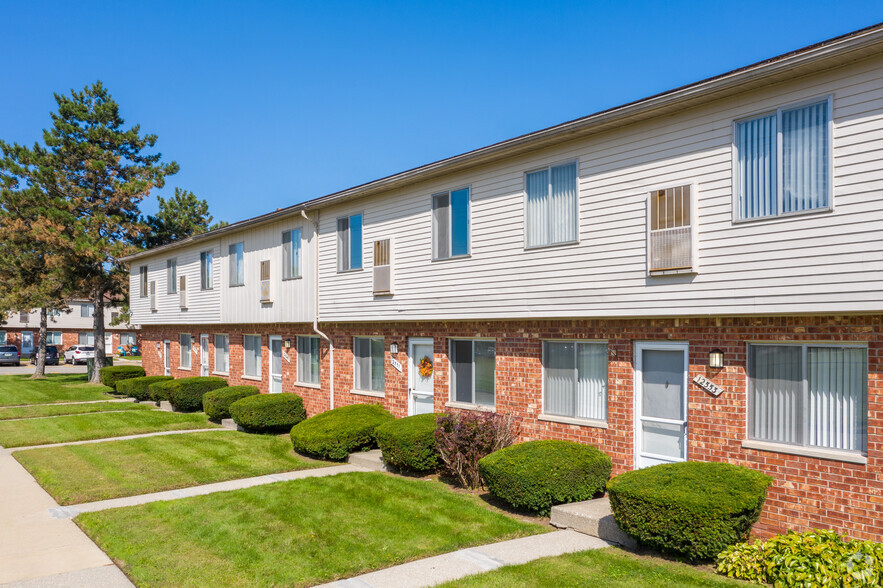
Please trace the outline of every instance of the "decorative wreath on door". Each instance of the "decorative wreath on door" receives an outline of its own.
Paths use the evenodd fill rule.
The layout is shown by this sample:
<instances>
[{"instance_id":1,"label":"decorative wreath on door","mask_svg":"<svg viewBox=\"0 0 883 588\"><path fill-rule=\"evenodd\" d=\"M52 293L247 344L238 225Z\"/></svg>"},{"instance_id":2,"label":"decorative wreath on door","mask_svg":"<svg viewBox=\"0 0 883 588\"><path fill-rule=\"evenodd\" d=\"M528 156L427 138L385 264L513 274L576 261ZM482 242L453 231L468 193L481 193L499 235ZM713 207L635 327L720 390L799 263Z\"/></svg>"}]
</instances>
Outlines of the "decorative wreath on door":
<instances>
[{"instance_id":1,"label":"decorative wreath on door","mask_svg":"<svg viewBox=\"0 0 883 588\"><path fill-rule=\"evenodd\" d=\"M421 377L428 378L432 376L433 372L433 365L432 361L428 356L424 356L418 363L418 371Z\"/></svg>"}]
</instances>

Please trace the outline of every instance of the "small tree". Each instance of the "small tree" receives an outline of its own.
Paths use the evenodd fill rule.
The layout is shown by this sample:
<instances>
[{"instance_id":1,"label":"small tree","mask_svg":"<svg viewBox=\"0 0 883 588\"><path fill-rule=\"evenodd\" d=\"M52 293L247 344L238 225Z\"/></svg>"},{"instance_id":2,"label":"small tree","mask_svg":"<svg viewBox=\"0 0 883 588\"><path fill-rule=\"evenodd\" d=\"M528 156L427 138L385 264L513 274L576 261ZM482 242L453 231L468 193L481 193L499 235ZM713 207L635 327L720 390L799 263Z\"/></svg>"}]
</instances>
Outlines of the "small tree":
<instances>
[{"instance_id":1,"label":"small tree","mask_svg":"<svg viewBox=\"0 0 883 588\"><path fill-rule=\"evenodd\" d=\"M213 217L209 212L209 207L207 201L196 197L192 192L176 187L173 196L167 200L160 196L157 197L159 209L156 216L149 216L143 221L147 228L142 239L141 246L146 249L157 247L185 238L202 233L227 223L220 222L212 226Z\"/></svg>"}]
</instances>

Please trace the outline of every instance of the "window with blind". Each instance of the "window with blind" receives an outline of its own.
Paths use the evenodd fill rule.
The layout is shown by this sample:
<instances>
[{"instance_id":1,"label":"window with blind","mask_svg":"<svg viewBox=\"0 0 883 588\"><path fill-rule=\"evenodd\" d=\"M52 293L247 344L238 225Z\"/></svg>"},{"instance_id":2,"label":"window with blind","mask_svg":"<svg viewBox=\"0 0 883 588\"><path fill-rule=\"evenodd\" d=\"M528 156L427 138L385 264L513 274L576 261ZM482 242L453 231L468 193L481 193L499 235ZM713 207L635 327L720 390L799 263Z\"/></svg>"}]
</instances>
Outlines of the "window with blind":
<instances>
[{"instance_id":1,"label":"window with blind","mask_svg":"<svg viewBox=\"0 0 883 588\"><path fill-rule=\"evenodd\" d=\"M47 334L47 344L56 345L62 345L62 332L58 331L48 331Z\"/></svg>"},{"instance_id":2,"label":"window with blind","mask_svg":"<svg viewBox=\"0 0 883 588\"><path fill-rule=\"evenodd\" d=\"M283 253L283 279L292 279L301 277L301 252L302 246L301 242L302 236L302 229L294 229L282 233Z\"/></svg>"},{"instance_id":3,"label":"window with blind","mask_svg":"<svg viewBox=\"0 0 883 588\"><path fill-rule=\"evenodd\" d=\"M452 385L453 401L488 406L495 406L495 341L481 340L452 340L450 344L451 353Z\"/></svg>"},{"instance_id":4,"label":"window with blind","mask_svg":"<svg viewBox=\"0 0 883 588\"><path fill-rule=\"evenodd\" d=\"M385 351L383 338L371 338L355 337L354 342L354 389L366 391L384 392L385 388L384 381L384 359Z\"/></svg>"},{"instance_id":5,"label":"window with blind","mask_svg":"<svg viewBox=\"0 0 883 588\"><path fill-rule=\"evenodd\" d=\"M319 374L319 354L320 342L318 337L308 336L297 336L297 382L303 384L320 385Z\"/></svg>"},{"instance_id":6,"label":"window with blind","mask_svg":"<svg viewBox=\"0 0 883 588\"><path fill-rule=\"evenodd\" d=\"M148 296L148 266L139 266L140 286L140 296L143 298Z\"/></svg>"},{"instance_id":7,"label":"window with blind","mask_svg":"<svg viewBox=\"0 0 883 588\"><path fill-rule=\"evenodd\" d=\"M181 333L179 336L179 347L180 353L179 357L180 361L179 365L181 369L191 369L191 355L192 351L191 344L191 335L188 333Z\"/></svg>"},{"instance_id":8,"label":"window with blind","mask_svg":"<svg viewBox=\"0 0 883 588\"><path fill-rule=\"evenodd\" d=\"M211 290L213 287L213 255L211 251L200 252L200 266L201 288L204 290Z\"/></svg>"},{"instance_id":9,"label":"window with blind","mask_svg":"<svg viewBox=\"0 0 883 588\"><path fill-rule=\"evenodd\" d=\"M361 214L357 214L337 219L338 249L338 271L348 271L362 268L362 238L363 220Z\"/></svg>"},{"instance_id":10,"label":"window with blind","mask_svg":"<svg viewBox=\"0 0 883 588\"><path fill-rule=\"evenodd\" d=\"M94 315L94 304L80 304L81 318L92 318Z\"/></svg>"},{"instance_id":11,"label":"window with blind","mask_svg":"<svg viewBox=\"0 0 883 588\"><path fill-rule=\"evenodd\" d=\"M607 421L608 361L608 349L606 343L587 343L572 341L545 341L543 345L543 371L544 385L543 414L601 421Z\"/></svg>"},{"instance_id":12,"label":"window with blind","mask_svg":"<svg viewBox=\"0 0 883 588\"><path fill-rule=\"evenodd\" d=\"M177 293L177 258L167 259L167 294L173 294Z\"/></svg>"},{"instance_id":13,"label":"window with blind","mask_svg":"<svg viewBox=\"0 0 883 588\"><path fill-rule=\"evenodd\" d=\"M373 291L374 295L393 295L392 249L392 239L383 239L374 242L373 253Z\"/></svg>"},{"instance_id":14,"label":"window with blind","mask_svg":"<svg viewBox=\"0 0 883 588\"><path fill-rule=\"evenodd\" d=\"M689 185L685 185L651 192L648 210L649 216L649 271L680 270L689 270L694 268L693 234L691 205L693 196Z\"/></svg>"},{"instance_id":15,"label":"window with blind","mask_svg":"<svg viewBox=\"0 0 883 588\"><path fill-rule=\"evenodd\" d=\"M214 371L222 373L228 373L229 369L229 335L214 335L214 344L215 348L214 355Z\"/></svg>"},{"instance_id":16,"label":"window with blind","mask_svg":"<svg viewBox=\"0 0 883 588\"><path fill-rule=\"evenodd\" d=\"M830 131L831 113L831 101L826 99L815 103L792 108L784 108L758 117L736 122L735 127L737 213L736 218L746 220L831 208L831 135Z\"/></svg>"},{"instance_id":17,"label":"window with blind","mask_svg":"<svg viewBox=\"0 0 883 588\"><path fill-rule=\"evenodd\" d=\"M784 345L751 344L749 348L749 439L809 447L858 452L865 452L867 441L867 351L866 347L804 344Z\"/></svg>"},{"instance_id":18,"label":"window with blind","mask_svg":"<svg viewBox=\"0 0 883 588\"><path fill-rule=\"evenodd\" d=\"M573 162L526 173L526 244L528 248L575 242L578 240L578 204L577 163Z\"/></svg>"},{"instance_id":19,"label":"window with blind","mask_svg":"<svg viewBox=\"0 0 883 588\"><path fill-rule=\"evenodd\" d=\"M261 377L261 335L243 335L243 342L244 375L259 378Z\"/></svg>"},{"instance_id":20,"label":"window with blind","mask_svg":"<svg viewBox=\"0 0 883 588\"><path fill-rule=\"evenodd\" d=\"M445 259L469 254L469 217L470 189L466 187L448 192L433 194L432 199L433 246L433 259Z\"/></svg>"},{"instance_id":21,"label":"window with blind","mask_svg":"<svg viewBox=\"0 0 883 588\"><path fill-rule=\"evenodd\" d=\"M231 287L244 285L244 242L241 242L229 245L229 253L228 257L229 269L229 284Z\"/></svg>"},{"instance_id":22,"label":"window with blind","mask_svg":"<svg viewBox=\"0 0 883 588\"><path fill-rule=\"evenodd\" d=\"M78 332L78 345L94 345L94 333L90 331L91 332Z\"/></svg>"}]
</instances>

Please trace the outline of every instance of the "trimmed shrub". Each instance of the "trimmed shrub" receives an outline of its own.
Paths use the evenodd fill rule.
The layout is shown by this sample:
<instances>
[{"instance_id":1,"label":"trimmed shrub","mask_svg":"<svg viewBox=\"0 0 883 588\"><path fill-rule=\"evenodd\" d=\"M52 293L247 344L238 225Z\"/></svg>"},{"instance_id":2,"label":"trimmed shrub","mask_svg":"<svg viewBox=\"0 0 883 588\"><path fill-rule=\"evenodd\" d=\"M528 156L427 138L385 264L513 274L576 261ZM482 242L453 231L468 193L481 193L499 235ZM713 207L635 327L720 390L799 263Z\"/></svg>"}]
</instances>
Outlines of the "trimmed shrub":
<instances>
[{"instance_id":1,"label":"trimmed shrub","mask_svg":"<svg viewBox=\"0 0 883 588\"><path fill-rule=\"evenodd\" d=\"M436 428L437 414L422 414L387 422L377 427L375 432L378 444L382 452L384 462L396 468L418 472L427 472L436 470L440 464L440 460L436 446L434 433Z\"/></svg>"},{"instance_id":2,"label":"trimmed shrub","mask_svg":"<svg viewBox=\"0 0 883 588\"><path fill-rule=\"evenodd\" d=\"M116 391L116 384L118 381L146 376L145 370L139 366L112 366L104 367L99 369L99 377L102 384L112 388Z\"/></svg>"},{"instance_id":3,"label":"trimmed shrub","mask_svg":"<svg viewBox=\"0 0 883 588\"><path fill-rule=\"evenodd\" d=\"M172 376L146 376L117 382L117 389L120 393L124 393L128 396L140 401L152 400L149 394L149 387L151 384L173 380Z\"/></svg>"},{"instance_id":4,"label":"trimmed shrub","mask_svg":"<svg viewBox=\"0 0 883 588\"><path fill-rule=\"evenodd\" d=\"M201 376L177 379L166 388L169 400L175 410L185 412L202 410L202 399L204 394L210 391L227 386L227 380L221 377Z\"/></svg>"},{"instance_id":5,"label":"trimmed shrub","mask_svg":"<svg viewBox=\"0 0 883 588\"><path fill-rule=\"evenodd\" d=\"M514 443L518 435L518 424L511 415L501 415L494 413L470 413L460 414L446 414L439 417L435 433L436 445L443 464L443 474L454 479L463 486L469 488L478 488L483 485L478 463L480 459Z\"/></svg>"},{"instance_id":6,"label":"trimmed shrub","mask_svg":"<svg viewBox=\"0 0 883 588\"><path fill-rule=\"evenodd\" d=\"M552 505L587 500L603 491L612 471L612 459L595 447L570 441L550 440L539 440L513 445L490 454L479 461L480 473L491 493L517 509L527 510L543 515L548 515Z\"/></svg>"},{"instance_id":7,"label":"trimmed shrub","mask_svg":"<svg viewBox=\"0 0 883 588\"><path fill-rule=\"evenodd\" d=\"M292 393L280 393L278 394L267 394L251 395L236 401L230 405L229 411L236 424L248 430L256 432L286 432L306 418L302 397Z\"/></svg>"},{"instance_id":8,"label":"trimmed shrub","mask_svg":"<svg viewBox=\"0 0 883 588\"><path fill-rule=\"evenodd\" d=\"M229 410L231 404L243 398L250 396L260 394L259 390L256 386L244 385L242 386L223 387L208 392L202 397L203 406L203 410L210 419L221 421L220 420L231 417Z\"/></svg>"},{"instance_id":9,"label":"trimmed shrub","mask_svg":"<svg viewBox=\"0 0 883 588\"><path fill-rule=\"evenodd\" d=\"M149 399L155 401L158 407L161 401L169 401L169 392L171 387L175 382L174 378L156 382L148 385L148 395Z\"/></svg>"},{"instance_id":10,"label":"trimmed shrub","mask_svg":"<svg viewBox=\"0 0 883 588\"><path fill-rule=\"evenodd\" d=\"M291 430L290 435L295 451L325 459L340 461L345 460L349 454L357 450L376 447L375 429L380 425L393 419L393 415L378 404L357 404L338 408L321 413L294 426Z\"/></svg>"},{"instance_id":11,"label":"trimmed shrub","mask_svg":"<svg viewBox=\"0 0 883 588\"><path fill-rule=\"evenodd\" d=\"M759 584L771 584L775 586L804 587L831 586L871 587L883 585L883 543L845 539L829 529L800 533L790 532L764 542L744 543L728 547L717 557L717 571L721 574Z\"/></svg>"},{"instance_id":12,"label":"trimmed shrub","mask_svg":"<svg viewBox=\"0 0 883 588\"><path fill-rule=\"evenodd\" d=\"M645 546L692 561L711 560L729 546L746 540L752 526L758 519L772 478L749 468L725 463L701 462L682 462L660 465L623 473L606 484L614 517L621 529Z\"/></svg>"}]
</instances>

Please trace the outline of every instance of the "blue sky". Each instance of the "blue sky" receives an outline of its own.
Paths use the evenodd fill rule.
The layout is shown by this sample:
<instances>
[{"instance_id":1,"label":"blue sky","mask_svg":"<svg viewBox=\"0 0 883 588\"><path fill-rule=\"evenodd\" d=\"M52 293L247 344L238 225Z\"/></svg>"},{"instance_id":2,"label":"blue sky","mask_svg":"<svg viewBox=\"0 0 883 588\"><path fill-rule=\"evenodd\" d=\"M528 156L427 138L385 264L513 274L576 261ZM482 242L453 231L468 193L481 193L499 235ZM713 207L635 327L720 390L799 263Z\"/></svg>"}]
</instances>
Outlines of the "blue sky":
<instances>
[{"instance_id":1,"label":"blue sky","mask_svg":"<svg viewBox=\"0 0 883 588\"><path fill-rule=\"evenodd\" d=\"M208 200L215 218L233 222L663 91L882 21L883 5L878 1L724 2L557 2L349 2L189 1L116 2L0 0L4 53L0 100L0 138L30 144L39 138L55 105L52 95L102 80L120 104L125 120L159 136L158 150L181 165L180 173L170 178L165 193L179 185ZM141 206L147 212L156 211L153 197Z\"/></svg>"}]
</instances>

